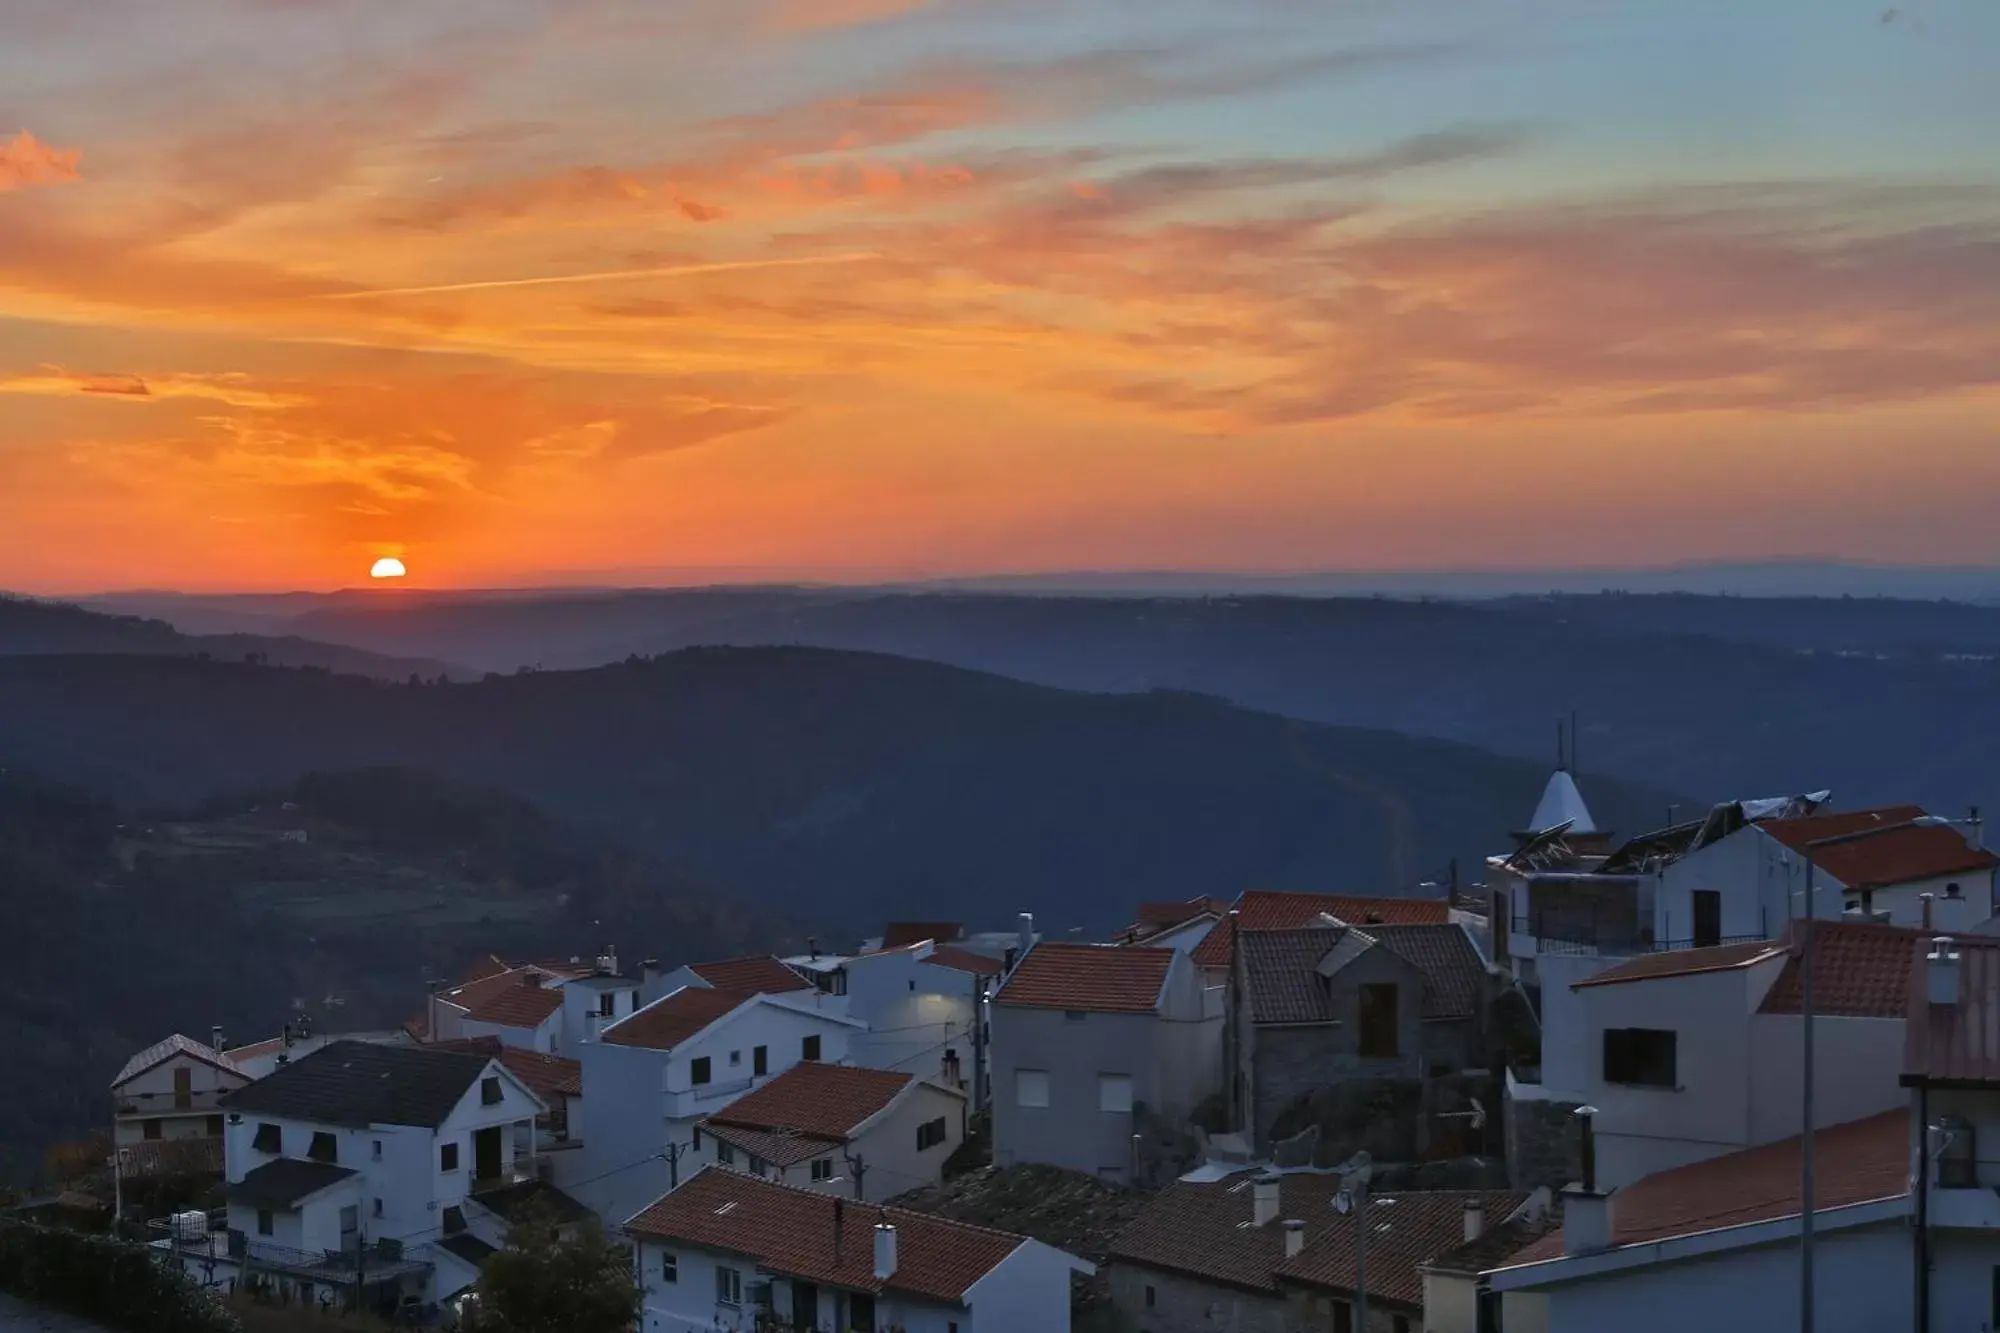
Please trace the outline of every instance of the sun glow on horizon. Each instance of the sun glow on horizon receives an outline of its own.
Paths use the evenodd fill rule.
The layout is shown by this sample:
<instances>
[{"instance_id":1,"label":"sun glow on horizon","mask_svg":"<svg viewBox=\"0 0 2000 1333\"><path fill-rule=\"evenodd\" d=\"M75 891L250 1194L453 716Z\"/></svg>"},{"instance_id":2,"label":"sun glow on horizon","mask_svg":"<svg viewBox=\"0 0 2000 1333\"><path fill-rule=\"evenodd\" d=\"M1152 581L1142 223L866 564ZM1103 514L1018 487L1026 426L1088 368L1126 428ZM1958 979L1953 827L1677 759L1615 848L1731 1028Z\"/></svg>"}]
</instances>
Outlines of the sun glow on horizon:
<instances>
[{"instance_id":1,"label":"sun glow on horizon","mask_svg":"<svg viewBox=\"0 0 2000 1333\"><path fill-rule=\"evenodd\" d=\"M370 578L374 580L384 580L404 578L407 574L407 570L403 562L398 558L385 556L377 559L370 568Z\"/></svg>"}]
</instances>

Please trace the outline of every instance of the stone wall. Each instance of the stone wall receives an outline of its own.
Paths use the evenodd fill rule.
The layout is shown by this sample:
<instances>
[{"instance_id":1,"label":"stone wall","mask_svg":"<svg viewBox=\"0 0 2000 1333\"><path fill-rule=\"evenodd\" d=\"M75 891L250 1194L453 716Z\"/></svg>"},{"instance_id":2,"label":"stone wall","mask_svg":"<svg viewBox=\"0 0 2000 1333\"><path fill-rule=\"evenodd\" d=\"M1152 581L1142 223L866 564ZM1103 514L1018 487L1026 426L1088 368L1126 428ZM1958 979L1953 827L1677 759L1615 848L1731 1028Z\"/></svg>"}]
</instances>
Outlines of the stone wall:
<instances>
[{"instance_id":1,"label":"stone wall","mask_svg":"<svg viewBox=\"0 0 2000 1333\"><path fill-rule=\"evenodd\" d=\"M1376 1162L1410 1162L1478 1154L1497 1156L1503 1147L1500 1117L1501 1088L1489 1074L1478 1072L1429 1079L1359 1078L1313 1086L1279 1107L1269 1123L1269 1143L1292 1138L1311 1145L1311 1165L1333 1166L1365 1149ZM1475 1130L1468 1113L1476 1102L1487 1116L1485 1127ZM1307 1164L1288 1155L1288 1164Z\"/></svg>"},{"instance_id":2,"label":"stone wall","mask_svg":"<svg viewBox=\"0 0 2000 1333\"><path fill-rule=\"evenodd\" d=\"M1574 1114L1580 1103L1572 1101L1519 1099L1503 1098L1505 1142L1510 1188L1531 1189L1545 1185L1556 1191L1581 1179L1580 1138Z\"/></svg>"},{"instance_id":3,"label":"stone wall","mask_svg":"<svg viewBox=\"0 0 2000 1333\"><path fill-rule=\"evenodd\" d=\"M1261 1296L1186 1276L1116 1261L1108 1266L1112 1301L1126 1328L1143 1333L1291 1333L1285 1301L1275 1296Z\"/></svg>"}]
</instances>

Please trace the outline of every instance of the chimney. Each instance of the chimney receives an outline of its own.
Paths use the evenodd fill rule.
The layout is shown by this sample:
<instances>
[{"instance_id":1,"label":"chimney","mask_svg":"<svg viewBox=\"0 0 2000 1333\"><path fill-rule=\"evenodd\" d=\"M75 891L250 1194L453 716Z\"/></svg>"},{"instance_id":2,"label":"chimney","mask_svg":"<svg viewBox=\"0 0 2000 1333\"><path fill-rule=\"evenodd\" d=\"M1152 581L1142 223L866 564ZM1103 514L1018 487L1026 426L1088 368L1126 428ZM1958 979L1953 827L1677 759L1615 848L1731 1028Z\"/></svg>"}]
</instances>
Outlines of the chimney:
<instances>
[{"instance_id":1,"label":"chimney","mask_svg":"<svg viewBox=\"0 0 2000 1333\"><path fill-rule=\"evenodd\" d=\"M1934 893L1924 892L1919 895L1921 910L1921 926L1926 931L1932 929Z\"/></svg>"},{"instance_id":2,"label":"chimney","mask_svg":"<svg viewBox=\"0 0 2000 1333\"><path fill-rule=\"evenodd\" d=\"M887 1281L896 1274L898 1263L898 1240L896 1226L885 1223L874 1226L874 1277L879 1281Z\"/></svg>"},{"instance_id":3,"label":"chimney","mask_svg":"<svg viewBox=\"0 0 2000 1333\"><path fill-rule=\"evenodd\" d=\"M1025 954L1034 943L1035 925L1033 914L1024 912L1018 915L1018 939L1017 946L1021 953Z\"/></svg>"},{"instance_id":4,"label":"chimney","mask_svg":"<svg viewBox=\"0 0 2000 1333\"><path fill-rule=\"evenodd\" d=\"M1297 1257L1303 1249L1305 1224L1302 1220L1288 1219L1281 1224L1284 1231L1284 1254L1287 1259Z\"/></svg>"},{"instance_id":5,"label":"chimney","mask_svg":"<svg viewBox=\"0 0 2000 1333\"><path fill-rule=\"evenodd\" d=\"M607 975L618 975L618 959L613 945L606 945L603 951L595 960L595 965L597 970Z\"/></svg>"},{"instance_id":6,"label":"chimney","mask_svg":"<svg viewBox=\"0 0 2000 1333\"><path fill-rule=\"evenodd\" d=\"M282 1047L288 1049L294 1042L293 1025L288 1021L282 1026Z\"/></svg>"},{"instance_id":7,"label":"chimney","mask_svg":"<svg viewBox=\"0 0 2000 1333\"><path fill-rule=\"evenodd\" d=\"M1926 962L1928 999L1931 1004L1956 1005L1959 1000L1960 955L1951 937L1939 936L1934 938Z\"/></svg>"},{"instance_id":8,"label":"chimney","mask_svg":"<svg viewBox=\"0 0 2000 1333\"><path fill-rule=\"evenodd\" d=\"M641 967L641 974L642 988L649 991L659 979L661 974L659 961L655 958L648 958L643 961Z\"/></svg>"},{"instance_id":9,"label":"chimney","mask_svg":"<svg viewBox=\"0 0 2000 1333\"><path fill-rule=\"evenodd\" d=\"M1280 1195L1280 1178L1274 1174L1264 1174L1257 1177L1253 1184L1253 1225L1260 1228L1277 1219Z\"/></svg>"},{"instance_id":10,"label":"chimney","mask_svg":"<svg viewBox=\"0 0 2000 1333\"><path fill-rule=\"evenodd\" d=\"M1468 1198L1464 1203L1463 1226L1464 1240L1468 1243L1478 1239L1484 1230L1485 1216L1483 1200L1476 1198Z\"/></svg>"},{"instance_id":11,"label":"chimney","mask_svg":"<svg viewBox=\"0 0 2000 1333\"><path fill-rule=\"evenodd\" d=\"M211 1030L211 1048L219 1053L224 1050L224 1030L220 1024L213 1026Z\"/></svg>"},{"instance_id":12,"label":"chimney","mask_svg":"<svg viewBox=\"0 0 2000 1333\"><path fill-rule=\"evenodd\" d=\"M816 937L807 937L808 954L811 960L817 960L820 956L820 952L818 942Z\"/></svg>"},{"instance_id":13,"label":"chimney","mask_svg":"<svg viewBox=\"0 0 2000 1333\"><path fill-rule=\"evenodd\" d=\"M1564 1254L1570 1256L1594 1253L1609 1248L1612 1242L1613 1212L1612 1195L1597 1190L1593 1118L1597 1112L1592 1106L1582 1106L1574 1114L1580 1124L1582 1183L1564 1188Z\"/></svg>"}]
</instances>

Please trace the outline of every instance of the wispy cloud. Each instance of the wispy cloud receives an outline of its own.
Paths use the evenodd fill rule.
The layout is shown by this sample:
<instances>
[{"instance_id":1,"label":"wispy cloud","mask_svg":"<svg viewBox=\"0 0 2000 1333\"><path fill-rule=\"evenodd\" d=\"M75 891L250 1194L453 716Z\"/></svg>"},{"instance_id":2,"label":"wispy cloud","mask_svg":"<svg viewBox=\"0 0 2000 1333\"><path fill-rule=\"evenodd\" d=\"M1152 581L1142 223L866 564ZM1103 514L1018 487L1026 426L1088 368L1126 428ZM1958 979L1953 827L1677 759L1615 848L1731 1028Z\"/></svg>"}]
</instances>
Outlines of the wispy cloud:
<instances>
[{"instance_id":1,"label":"wispy cloud","mask_svg":"<svg viewBox=\"0 0 2000 1333\"><path fill-rule=\"evenodd\" d=\"M53 365L44 365L31 372L11 375L0 374L0 393L62 397L79 395L139 405L177 400L205 400L242 408L275 409L297 406L308 400L298 394L257 387L246 374L203 375L180 373L152 374L78 372Z\"/></svg>"},{"instance_id":2,"label":"wispy cloud","mask_svg":"<svg viewBox=\"0 0 2000 1333\"><path fill-rule=\"evenodd\" d=\"M777 268L853 264L879 258L872 250L829 255L764 258L594 272L481 280L408 287L347 291L327 294L324 299L338 300L431 294L691 276Z\"/></svg>"}]
</instances>

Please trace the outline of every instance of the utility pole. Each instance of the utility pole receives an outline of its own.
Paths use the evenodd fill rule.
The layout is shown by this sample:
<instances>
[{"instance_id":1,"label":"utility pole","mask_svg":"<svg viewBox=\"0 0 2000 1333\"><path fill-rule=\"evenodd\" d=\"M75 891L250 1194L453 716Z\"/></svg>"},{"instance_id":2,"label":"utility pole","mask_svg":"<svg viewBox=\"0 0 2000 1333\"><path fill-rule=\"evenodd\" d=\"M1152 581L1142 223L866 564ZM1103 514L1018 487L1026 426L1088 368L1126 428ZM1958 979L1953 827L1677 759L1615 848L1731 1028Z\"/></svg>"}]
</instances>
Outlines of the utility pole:
<instances>
[{"instance_id":1,"label":"utility pole","mask_svg":"<svg viewBox=\"0 0 2000 1333\"><path fill-rule=\"evenodd\" d=\"M664 1155L669 1166L670 1176L670 1190L678 1188L678 1160L688 1146L677 1142L671 1142L667 1145Z\"/></svg>"},{"instance_id":2,"label":"utility pole","mask_svg":"<svg viewBox=\"0 0 2000 1333\"><path fill-rule=\"evenodd\" d=\"M357 1313L365 1312L365 1259L367 1248L367 1240L365 1228L357 1228L356 1237L356 1289L354 1301L354 1308Z\"/></svg>"},{"instance_id":3,"label":"utility pole","mask_svg":"<svg viewBox=\"0 0 2000 1333\"><path fill-rule=\"evenodd\" d=\"M843 1150L843 1158L854 1178L855 1198L857 1202L865 1202L864 1175L866 1168L863 1156L858 1153L849 1156Z\"/></svg>"},{"instance_id":4,"label":"utility pole","mask_svg":"<svg viewBox=\"0 0 2000 1333\"><path fill-rule=\"evenodd\" d=\"M971 1103L975 1115L984 1104L985 1076L985 996L986 978L974 975L972 984L973 996L973 1089Z\"/></svg>"},{"instance_id":5,"label":"utility pole","mask_svg":"<svg viewBox=\"0 0 2000 1333\"><path fill-rule=\"evenodd\" d=\"M1358 1333L1367 1333L1367 1288L1366 1261L1368 1234L1371 1228L1369 1216L1368 1186L1372 1171L1372 1158L1364 1150L1351 1158L1342 1171L1340 1188L1333 1199L1336 1212L1353 1215L1356 1225L1356 1260L1355 1317L1353 1326Z\"/></svg>"},{"instance_id":6,"label":"utility pole","mask_svg":"<svg viewBox=\"0 0 2000 1333\"><path fill-rule=\"evenodd\" d=\"M1814 1101L1814 1015L1815 865L1808 853L1805 870L1804 936L1801 961L1801 1008L1804 1039L1802 1062L1801 1203L1801 1250L1800 1265L1802 1333L1813 1333L1815 1326L1814 1303L1814 1179L1813 1175Z\"/></svg>"}]
</instances>

